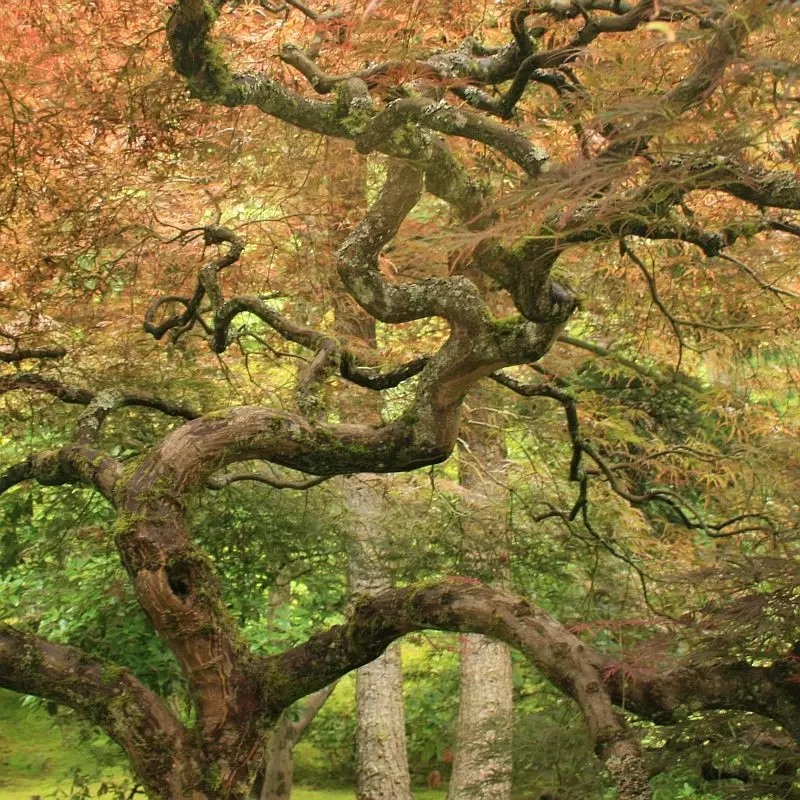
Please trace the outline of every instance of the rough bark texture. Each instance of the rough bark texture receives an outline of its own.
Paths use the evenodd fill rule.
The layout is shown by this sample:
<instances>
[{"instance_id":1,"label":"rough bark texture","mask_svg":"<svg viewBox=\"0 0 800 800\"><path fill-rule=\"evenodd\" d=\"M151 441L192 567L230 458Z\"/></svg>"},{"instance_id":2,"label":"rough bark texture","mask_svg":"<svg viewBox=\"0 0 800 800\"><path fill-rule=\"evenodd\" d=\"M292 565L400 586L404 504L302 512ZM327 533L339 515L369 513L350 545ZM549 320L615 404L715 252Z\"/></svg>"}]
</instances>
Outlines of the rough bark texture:
<instances>
[{"instance_id":1,"label":"rough bark texture","mask_svg":"<svg viewBox=\"0 0 800 800\"><path fill-rule=\"evenodd\" d=\"M513 689L510 652L504 643L476 634L464 634L461 643L460 688L457 745L448 796L452 800L508 800L511 794L513 711Z\"/></svg>"},{"instance_id":2,"label":"rough bark texture","mask_svg":"<svg viewBox=\"0 0 800 800\"><path fill-rule=\"evenodd\" d=\"M359 800L410 800L411 796L406 744L401 655L400 646L395 644L376 660L357 670L357 777L356 794Z\"/></svg>"},{"instance_id":3,"label":"rough bark texture","mask_svg":"<svg viewBox=\"0 0 800 800\"><path fill-rule=\"evenodd\" d=\"M461 637L460 692L456 751L448 794L449 800L510 800L512 784L513 689L510 651L504 643L476 634L466 634ZM469 397L470 404L478 407L467 415L462 428L459 479L466 494L465 503L469 513L463 522L467 547L466 566L467 571L492 574L495 584L502 585L508 568L501 559L505 554L502 543L506 540L506 450L500 420L487 409L491 406L491 392L473 391Z\"/></svg>"},{"instance_id":4,"label":"rough bark texture","mask_svg":"<svg viewBox=\"0 0 800 800\"><path fill-rule=\"evenodd\" d=\"M361 800L411 800L403 699L402 665L399 645L392 645L377 659L359 669L356 678L357 722L357 797ZM345 478L344 489L345 505L349 513L350 559L350 587L354 598L377 594L392 587L384 552L384 480L376 476L371 478Z\"/></svg>"}]
</instances>

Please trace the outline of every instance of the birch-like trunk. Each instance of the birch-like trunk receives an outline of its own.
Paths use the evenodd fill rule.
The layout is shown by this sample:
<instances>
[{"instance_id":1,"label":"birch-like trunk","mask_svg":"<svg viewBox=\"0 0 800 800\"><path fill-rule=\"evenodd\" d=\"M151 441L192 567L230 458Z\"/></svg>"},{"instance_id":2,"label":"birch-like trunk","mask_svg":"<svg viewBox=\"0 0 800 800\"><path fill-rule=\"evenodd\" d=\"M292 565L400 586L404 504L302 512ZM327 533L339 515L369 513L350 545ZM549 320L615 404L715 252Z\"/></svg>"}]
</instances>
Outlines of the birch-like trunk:
<instances>
[{"instance_id":1,"label":"birch-like trunk","mask_svg":"<svg viewBox=\"0 0 800 800\"><path fill-rule=\"evenodd\" d=\"M461 637L460 694L456 752L448 795L449 800L510 800L512 781L513 688L510 652L507 645L481 635L466 634ZM460 482L466 494L466 504L471 513L464 521L467 551L466 569L484 577L488 574L494 577L494 584L503 585L506 572L502 543L506 535L506 453L502 431L491 413L481 410L472 413L463 428L460 468ZM475 392L471 397L477 399L483 410L488 404L487 392Z\"/></svg>"},{"instance_id":2,"label":"birch-like trunk","mask_svg":"<svg viewBox=\"0 0 800 800\"><path fill-rule=\"evenodd\" d=\"M411 800L404 713L401 654L399 645L395 644L376 660L359 669L356 676L357 726L357 800ZM391 587L389 572L383 557L384 492L386 477L362 477L345 479L344 498L350 519L350 585L353 596L378 593Z\"/></svg>"},{"instance_id":3,"label":"birch-like trunk","mask_svg":"<svg viewBox=\"0 0 800 800\"><path fill-rule=\"evenodd\" d=\"M283 714L273 731L268 742L263 777L263 782L258 800L289 800L293 783L293 750L295 742L291 721Z\"/></svg>"},{"instance_id":4,"label":"birch-like trunk","mask_svg":"<svg viewBox=\"0 0 800 800\"><path fill-rule=\"evenodd\" d=\"M457 746L448 796L452 800L509 800L511 793L513 704L513 691L510 652L505 644L477 634L464 634L461 643L460 691Z\"/></svg>"}]
</instances>

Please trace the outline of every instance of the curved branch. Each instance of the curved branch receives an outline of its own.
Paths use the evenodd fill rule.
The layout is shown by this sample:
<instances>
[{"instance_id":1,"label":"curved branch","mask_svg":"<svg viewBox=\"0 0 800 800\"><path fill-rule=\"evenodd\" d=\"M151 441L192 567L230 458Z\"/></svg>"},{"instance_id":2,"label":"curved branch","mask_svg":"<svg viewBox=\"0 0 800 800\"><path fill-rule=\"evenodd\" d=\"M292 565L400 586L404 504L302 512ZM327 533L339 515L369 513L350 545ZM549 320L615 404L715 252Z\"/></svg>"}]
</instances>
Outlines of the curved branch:
<instances>
[{"instance_id":1,"label":"curved branch","mask_svg":"<svg viewBox=\"0 0 800 800\"><path fill-rule=\"evenodd\" d=\"M626 730L621 718L614 711L600 671L586 656L586 646L545 612L516 597L486 586L467 585L455 582L393 590L373 596L363 596L355 605L346 623L315 636L301 646L264 660L264 674L290 674L297 677L270 700L281 708L375 658L394 640L413 631L432 629L480 633L505 641L523 652L546 677L576 700L582 711L598 753L604 761L623 799L646 798L650 796L637 742Z\"/></svg>"},{"instance_id":2,"label":"curved branch","mask_svg":"<svg viewBox=\"0 0 800 800\"><path fill-rule=\"evenodd\" d=\"M239 295L224 302L216 310L214 317L214 332L211 342L212 350L220 354L228 348L228 332L235 317L243 313L251 313L274 330L285 339L312 350L318 349L322 343L330 338L327 334L299 324L275 311L260 298L252 295Z\"/></svg>"},{"instance_id":3,"label":"curved branch","mask_svg":"<svg viewBox=\"0 0 800 800\"><path fill-rule=\"evenodd\" d=\"M0 377L0 396L8 392L18 390L29 390L48 394L67 403L87 406L86 410L80 414L74 439L77 444L92 444L97 440L100 430L108 415L116 409L133 406L151 408L167 415L189 420L195 419L200 415L197 411L181 403L164 399L149 392L136 390L114 390L108 389L95 392L77 387L33 373L22 373L17 375Z\"/></svg>"},{"instance_id":4,"label":"curved branch","mask_svg":"<svg viewBox=\"0 0 800 800\"><path fill-rule=\"evenodd\" d=\"M220 475L209 479L206 484L209 489L218 490L226 487L236 482L251 481L262 483L276 489L307 490L329 480L331 476L317 476L304 481L283 480L264 472L238 472Z\"/></svg>"},{"instance_id":5,"label":"curved branch","mask_svg":"<svg viewBox=\"0 0 800 800\"><path fill-rule=\"evenodd\" d=\"M615 126L611 144L598 155L598 160L626 158L641 152L647 147L657 125L677 118L711 95L720 83L727 68L737 56L748 35L763 22L763 7L752 6L744 12L736 8L725 14L714 25L714 35L689 75L674 86L660 98L657 110L640 114L632 124Z\"/></svg>"},{"instance_id":6,"label":"curved branch","mask_svg":"<svg viewBox=\"0 0 800 800\"><path fill-rule=\"evenodd\" d=\"M192 765L189 740L180 722L163 701L136 679L128 669L69 646L60 645L0 622L0 686L20 693L31 694L69 706L104 731L126 749L137 777L161 796L166 786L174 797L183 796L184 785L192 785L192 776L181 776L173 764Z\"/></svg>"},{"instance_id":7,"label":"curved branch","mask_svg":"<svg viewBox=\"0 0 800 800\"><path fill-rule=\"evenodd\" d=\"M632 681L617 660L588 645L544 611L525 600L485 585L464 584L455 579L438 584L395 589L359 599L345 623L311 637L305 644L265 659L262 669L265 675L277 668L296 674L298 683L285 686L270 699L279 706L287 705L343 674L377 657L390 643L408 633L428 629L483 633L504 641L521 650L548 679L579 702L595 737L592 717L607 719L603 696L607 691L614 703L642 717L664 725L701 708L707 710L724 709L750 711L777 721L800 741L800 666L793 650L769 666L754 667L744 662L723 663L712 666L680 662L671 668L642 670ZM587 689L589 695L600 695L598 708L584 706Z\"/></svg>"},{"instance_id":8,"label":"curved branch","mask_svg":"<svg viewBox=\"0 0 800 800\"><path fill-rule=\"evenodd\" d=\"M355 140L371 115L369 108L371 101L358 92L351 103L344 92L340 102L329 103L307 99L285 88L264 74L232 73L211 38L211 30L220 10L205 0L178 0L166 29L175 69L187 79L191 91L197 97L230 107L252 105L270 115L303 129L332 137ZM484 190L442 142L411 126L404 137L394 137L382 143L378 149L388 155L412 160L425 172L429 190L455 207L464 218L474 217L483 208Z\"/></svg>"},{"instance_id":9,"label":"curved branch","mask_svg":"<svg viewBox=\"0 0 800 800\"><path fill-rule=\"evenodd\" d=\"M152 302L146 311L143 326L144 330L159 341L169 330L177 328L175 338L191 328L197 320L202 322L199 316L199 306L207 294L215 311L223 304L217 275L221 270L237 262L243 253L245 245L244 240L229 228L219 225L209 225L202 228L205 246L227 243L229 247L227 252L210 262L201 269L196 289L191 298L173 295L158 298ZM185 308L182 313L172 315L159 324L155 322L156 315L163 306L177 303Z\"/></svg>"},{"instance_id":10,"label":"curved branch","mask_svg":"<svg viewBox=\"0 0 800 800\"><path fill-rule=\"evenodd\" d=\"M117 409L133 406L151 408L167 415L181 418L185 420L192 420L199 417L199 413L193 409L182 404L160 398L147 392L131 391L122 391L107 389L96 393L88 404L86 409L79 417L74 438L75 443L94 444L98 438L103 425L109 415Z\"/></svg>"},{"instance_id":11,"label":"curved branch","mask_svg":"<svg viewBox=\"0 0 800 800\"><path fill-rule=\"evenodd\" d=\"M525 397L546 397L554 399L562 405L566 415L567 427L572 447L572 454L569 472L569 481L577 481L581 480L580 463L583 450L583 441L581 435L576 401L572 396L557 387L550 384L525 384L508 375L498 372L488 376L494 381Z\"/></svg>"},{"instance_id":12,"label":"curved branch","mask_svg":"<svg viewBox=\"0 0 800 800\"><path fill-rule=\"evenodd\" d=\"M17 390L29 390L49 394L69 404L88 405L96 395L90 391L69 385L57 380L45 377L37 373L20 373L15 375L0 377L0 395Z\"/></svg>"},{"instance_id":13,"label":"curved branch","mask_svg":"<svg viewBox=\"0 0 800 800\"><path fill-rule=\"evenodd\" d=\"M458 327L477 329L484 328L490 314L473 282L461 276L444 279L431 279L417 283L399 284L390 282L381 275L378 265L380 250L396 233L405 218L418 201L422 188L422 175L417 168L392 160L389 166L389 173L378 197L366 215L347 238L337 254L339 273L346 288L357 302L369 313L383 322L398 323L439 315Z\"/></svg>"},{"instance_id":14,"label":"curved branch","mask_svg":"<svg viewBox=\"0 0 800 800\"><path fill-rule=\"evenodd\" d=\"M661 167L667 177L680 182L683 192L695 189L710 189L727 193L754 205L800 210L800 180L793 170L772 170L753 164L742 163L729 158L700 159L688 157L675 157Z\"/></svg>"},{"instance_id":15,"label":"curved branch","mask_svg":"<svg viewBox=\"0 0 800 800\"><path fill-rule=\"evenodd\" d=\"M422 356L415 358L401 366L380 374L374 374L374 368L358 366L355 357L348 351L344 351L340 363L340 373L343 378L359 386L378 391L396 387L401 383L420 373L430 361L430 356Z\"/></svg>"},{"instance_id":16,"label":"curved branch","mask_svg":"<svg viewBox=\"0 0 800 800\"><path fill-rule=\"evenodd\" d=\"M69 484L86 484L98 490L105 498L114 503L114 491L118 480L123 472L121 463L105 453L82 444L71 444L56 450L46 450L32 455L8 469L0 475L0 495L11 488L26 480L37 480L41 485L53 486Z\"/></svg>"},{"instance_id":17,"label":"curved branch","mask_svg":"<svg viewBox=\"0 0 800 800\"><path fill-rule=\"evenodd\" d=\"M381 143L390 137L394 131L410 121L416 122L427 128L446 134L478 141L498 151L517 164L530 176L536 176L545 170L549 157L543 149L533 144L524 136L498 123L465 109L454 108L443 100L437 101L420 97L395 100L370 120L357 140L356 145L359 152L368 153L378 148Z\"/></svg>"}]
</instances>

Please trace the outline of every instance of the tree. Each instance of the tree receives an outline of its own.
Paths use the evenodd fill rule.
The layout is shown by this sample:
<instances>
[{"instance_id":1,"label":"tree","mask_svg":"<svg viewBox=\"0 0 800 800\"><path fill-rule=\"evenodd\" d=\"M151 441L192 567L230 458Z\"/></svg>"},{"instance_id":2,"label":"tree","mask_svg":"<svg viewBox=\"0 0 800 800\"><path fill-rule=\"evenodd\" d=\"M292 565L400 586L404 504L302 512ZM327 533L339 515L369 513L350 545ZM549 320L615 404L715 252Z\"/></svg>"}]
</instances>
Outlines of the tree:
<instances>
[{"instance_id":1,"label":"tree","mask_svg":"<svg viewBox=\"0 0 800 800\"><path fill-rule=\"evenodd\" d=\"M465 634L461 639L459 712L457 744L448 794L450 800L510 800L512 785L513 688L511 658L507 645L484 636ZM466 566L474 577L482 578L501 588L508 588L507 553L497 551L507 537L506 454L501 427L491 414L480 410L492 406L487 392L473 392L470 399L480 405L467 421L462 437L463 447L459 457L459 478L468 500L468 516L464 521Z\"/></svg>"},{"instance_id":2,"label":"tree","mask_svg":"<svg viewBox=\"0 0 800 800\"><path fill-rule=\"evenodd\" d=\"M796 573L790 442L794 423L779 381L795 377L779 360L796 327L790 269L800 187L794 168L796 12L793 4L753 0L686 4L557 0L469 11L458 3L354 5L325 14L298 2L251 7L200 0L177 0L165 28L173 65L199 104L187 111L179 91L170 95L135 177L99 170L93 153L128 154L112 133L126 116L114 106L119 53L107 60L88 134L52 127L50 113L7 87L7 218L19 226L17 264L33 252L41 272L111 251L120 253L149 201L167 196L157 176L171 172L216 107L249 108L318 136L346 140L371 157L381 188L336 255L343 289L387 331L382 350L414 357L379 365L320 318L315 326L292 316L293 303L264 294L265 278L229 273L252 260L241 230L218 219L177 232L178 241L199 235L216 256L205 259L190 293L159 295L144 312L144 331L190 353L204 381L196 333L218 357L239 346L247 369L246 337L270 331L308 355L298 375L295 411L244 400L205 414L186 401L187 388L165 394L100 373L91 352L81 351L86 389L47 370L11 371L0 379L3 393L26 390L82 406L71 440L48 442L0 476L0 493L29 482L90 486L114 509L114 542L140 605L178 663L187 684L193 712L184 720L125 666L8 623L0 627L0 685L71 706L119 741L152 798L245 798L272 728L289 705L375 658L403 634L427 628L486 634L511 644L580 707L596 750L622 800L651 797L638 736L617 708L644 719L670 722L689 708L754 712L798 736L797 621L791 602ZM544 461L570 478L541 491L535 520L593 540L641 577L642 604L656 614L647 550L676 548L677 529L700 539L685 565L724 575L680 634L688 649L705 630L715 631L713 669L692 658L637 672L621 654L594 646L525 598L460 578L412 585L361 598L339 624L280 654L260 655L239 634L211 560L190 534L189 510L201 491L244 479L302 489L333 475L411 471L444 462L457 444L461 407L469 390L489 378L524 398L554 401L567 417L568 446L553 446ZM335 377L375 391L401 389L380 426L340 420L325 412L324 393ZM130 407L153 409L181 421L135 457L106 445L118 410ZM38 307L5 327L4 363L65 358ZM87 207L42 216L40 188L59 177L62 196L79 176ZM710 347L771 386L743 400L730 370L712 362ZM612 373L573 360L564 371L539 363L562 346L612 361ZM284 28L308 44L280 48L281 69L262 69L266 48ZM227 468L254 460L301 471L311 478L287 478L251 463L243 472ZM116 310L109 274L102 289L84 281L84 291ZM88 13L70 9L82 36L101 30ZM439 235L407 236L413 212ZM279 256L302 245L298 234L272 247ZM141 10L128 8L107 20L110 31ZM288 68L309 81L294 89ZM220 142L209 133L211 164ZM296 20L280 29L271 14ZM60 155L65 139L83 145ZM148 283L179 278L178 268ZM210 409L216 395L196 392ZM777 360L763 364L768 343ZM136 89L144 106L158 102Z\"/></svg>"}]
</instances>

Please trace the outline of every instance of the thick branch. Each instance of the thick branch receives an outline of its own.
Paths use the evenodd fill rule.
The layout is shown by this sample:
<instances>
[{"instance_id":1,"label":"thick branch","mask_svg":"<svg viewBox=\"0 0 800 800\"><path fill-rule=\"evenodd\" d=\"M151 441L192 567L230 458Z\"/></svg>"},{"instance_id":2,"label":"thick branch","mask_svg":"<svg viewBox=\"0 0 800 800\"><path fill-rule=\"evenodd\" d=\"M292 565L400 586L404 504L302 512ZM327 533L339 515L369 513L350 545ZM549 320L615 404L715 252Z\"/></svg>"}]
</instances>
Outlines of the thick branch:
<instances>
[{"instance_id":1,"label":"thick branch","mask_svg":"<svg viewBox=\"0 0 800 800\"><path fill-rule=\"evenodd\" d=\"M482 326L488 317L488 312L475 286L465 278L433 279L411 284L393 283L382 277L378 265L378 258L383 246L394 237L403 221L419 199L422 189L422 174L413 167L393 161L389 166L389 173L380 194L364 218L347 238L337 255L340 275L347 290L366 311L383 322L400 323L431 316L442 316L452 323L465 327L475 324Z\"/></svg>"},{"instance_id":2,"label":"thick branch","mask_svg":"<svg viewBox=\"0 0 800 800\"><path fill-rule=\"evenodd\" d=\"M196 97L230 107L252 105L273 116L303 129L333 137L354 140L358 138L366 121L372 116L370 99L366 94L366 86L358 79L350 80L362 84L364 92L343 91L339 102L328 103L307 99L283 87L264 74L242 73L234 75L211 39L211 30L219 11L205 0L181 0L176 6L168 25L167 34L176 70L187 79L191 90ZM428 189L455 207L464 218L472 218L483 206L483 190L442 142L411 126L403 137L393 137L382 143L378 149L388 155L413 160L426 174Z\"/></svg>"},{"instance_id":3,"label":"thick branch","mask_svg":"<svg viewBox=\"0 0 800 800\"><path fill-rule=\"evenodd\" d=\"M391 642L410 632L427 629L482 633L507 642L526 654L532 663L552 682L578 701L592 729L592 714L607 720L606 712L586 701L585 693L603 695L607 690L615 703L643 717L664 724L700 709L724 709L750 711L777 721L800 741L800 685L797 659L790 654L770 666L755 667L743 662L713 666L685 664L662 670L644 670L632 681L617 660L589 646L542 610L521 599L489 587L447 582L440 584L387 591L375 596L363 597L354 608L346 623L312 637L303 645L266 660L265 675L279 666L297 676L297 682L285 687L286 695L275 696L275 701L285 705L378 656Z\"/></svg>"},{"instance_id":4,"label":"thick branch","mask_svg":"<svg viewBox=\"0 0 800 800\"><path fill-rule=\"evenodd\" d=\"M367 153L373 151L396 130L410 121L416 122L432 130L481 142L501 153L520 166L528 175L537 176L542 172L548 161L548 154L519 133L469 110L454 108L442 100L438 101L422 98L406 98L393 101L383 111L372 118L356 142L358 152Z\"/></svg>"},{"instance_id":5,"label":"thick branch","mask_svg":"<svg viewBox=\"0 0 800 800\"><path fill-rule=\"evenodd\" d=\"M160 698L140 683L127 669L74 648L53 643L35 635L17 630L0 622L0 686L20 693L31 694L69 706L103 730L126 749L137 777L153 792L152 797L181 797L187 786L196 785L197 775L183 774L175 767L179 762L185 769L197 764L191 757L189 742L180 722Z\"/></svg>"},{"instance_id":6,"label":"thick branch","mask_svg":"<svg viewBox=\"0 0 800 800\"><path fill-rule=\"evenodd\" d=\"M485 586L444 583L438 585L387 591L376 596L363 596L355 606L347 623L313 637L305 644L265 661L265 674L290 674L296 677L274 701L284 706L341 675L377 657L392 641L412 631L432 629L480 633L500 639L521 650L537 668L579 704L596 745L624 798L650 797L637 743L626 731L620 717L614 712L600 672L586 657L586 646L550 616L520 599Z\"/></svg>"},{"instance_id":7,"label":"thick branch","mask_svg":"<svg viewBox=\"0 0 800 800\"><path fill-rule=\"evenodd\" d=\"M123 469L120 462L103 452L81 444L73 444L54 450L47 450L34 454L8 469L0 477L0 494L24 481L35 480L43 485L52 486L68 484L86 484L96 489L107 499L114 502L114 489Z\"/></svg>"}]
</instances>

